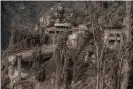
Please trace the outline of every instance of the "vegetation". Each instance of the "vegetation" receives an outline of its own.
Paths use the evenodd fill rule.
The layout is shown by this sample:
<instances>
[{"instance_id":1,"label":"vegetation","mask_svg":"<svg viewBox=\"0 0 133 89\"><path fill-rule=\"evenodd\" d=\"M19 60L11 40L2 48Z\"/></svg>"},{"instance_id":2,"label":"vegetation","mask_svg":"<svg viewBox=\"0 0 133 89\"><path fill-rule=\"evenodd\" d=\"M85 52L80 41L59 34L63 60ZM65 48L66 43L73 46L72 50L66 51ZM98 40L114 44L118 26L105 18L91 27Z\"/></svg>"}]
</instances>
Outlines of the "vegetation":
<instances>
[{"instance_id":1,"label":"vegetation","mask_svg":"<svg viewBox=\"0 0 133 89\"><path fill-rule=\"evenodd\" d=\"M121 40L125 43L120 43L120 45L114 49L109 49L103 41L104 32L108 27L112 29L115 28L120 29L121 32L124 29L129 30L129 34L131 34L132 27L129 27L132 25L132 18L133 17L128 17L130 12L129 10L133 8L133 7L127 8L126 6L130 5L123 2L92 2L84 1L82 2L2 2L2 39L2 49L4 50L3 54L2 65L2 74L4 83L2 85L3 89L10 81L8 78L8 74L7 70L9 65L7 60L9 53L13 53L16 51L21 51L25 49L31 49L37 47L33 55L33 59L29 64L31 68L34 75L33 79L25 79L14 85L16 86L21 85L29 89L34 87L36 89L97 89L132 89L133 85L132 86L133 78L132 73L133 61L132 56L133 48L133 44L131 40L129 41L132 37L125 37ZM44 58L41 52L41 49L37 49L44 44L47 45L49 39L45 39L51 35L44 32L48 28L53 27L53 25L57 20L58 18L61 23L68 22L72 24L72 27L77 27L81 24L87 26L88 30L87 31L86 38L83 37L83 35L78 35L78 37L83 38L84 42L78 39L78 44L75 49L71 49L67 46L68 36L69 33L63 33L58 41L56 49L51 58ZM35 32L35 26L39 26L39 32ZM5 25L8 19L9 21L7 27ZM129 13L126 16L126 10ZM5 39L6 36L11 39ZM125 19L127 16L128 19ZM130 18L131 22L130 22L129 18ZM124 22L127 21L127 23Z\"/></svg>"}]
</instances>

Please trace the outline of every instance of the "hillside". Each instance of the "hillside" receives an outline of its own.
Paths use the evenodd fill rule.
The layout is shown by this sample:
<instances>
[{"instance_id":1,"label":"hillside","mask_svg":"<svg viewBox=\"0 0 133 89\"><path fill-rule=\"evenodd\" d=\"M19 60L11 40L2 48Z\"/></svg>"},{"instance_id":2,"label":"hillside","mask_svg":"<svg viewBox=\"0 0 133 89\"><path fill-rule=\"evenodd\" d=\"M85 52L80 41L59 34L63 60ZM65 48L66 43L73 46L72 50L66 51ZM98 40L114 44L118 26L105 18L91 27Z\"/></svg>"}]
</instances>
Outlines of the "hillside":
<instances>
[{"instance_id":1,"label":"hillside","mask_svg":"<svg viewBox=\"0 0 133 89\"><path fill-rule=\"evenodd\" d=\"M8 88L10 89L23 87L25 89L124 89L125 86L128 89L132 89L133 85L132 86L133 78L132 73L133 65L132 55L133 49L133 43L127 41L127 35L124 34L127 25L126 2L110 1L109 2L105 1L66 1L50 2L46 1L42 2L43 1L26 1L28 2L23 1L17 2L18 1L6 2L2 1L2 49L3 53L2 58L2 68L1 66L2 74L2 89ZM110 37L111 40L108 38L111 34L106 38L106 32L111 33L117 35L114 37ZM68 30L62 31L56 30L58 29L71 29L69 32ZM54 28L54 31L48 31L48 29L51 29ZM71 25L66 25L66 23L70 23ZM112 49L109 45L112 44ZM57 26L54 25L58 22ZM104 42L107 41L108 43Z\"/></svg>"},{"instance_id":2,"label":"hillside","mask_svg":"<svg viewBox=\"0 0 133 89\"><path fill-rule=\"evenodd\" d=\"M57 2L2 2L2 30L1 30L3 34L2 35L2 49L4 50L8 47L9 41L11 34L12 29L16 28L17 30L23 29L32 31L36 24L39 24L40 18L43 17L46 19L45 17L54 15L55 11L52 11L50 14L51 9L49 8L56 7ZM64 17L66 21L71 23L75 26L78 24L85 23L89 23L94 20L92 19L96 12L96 16L99 20L99 23L103 25L108 24L112 25L112 24L116 25L116 23L121 24L122 24L123 20L123 18L125 15L125 2L61 2L63 6L65 9L65 13ZM116 22L111 22L111 20L115 21ZM53 6L54 4L55 6Z\"/></svg>"}]
</instances>

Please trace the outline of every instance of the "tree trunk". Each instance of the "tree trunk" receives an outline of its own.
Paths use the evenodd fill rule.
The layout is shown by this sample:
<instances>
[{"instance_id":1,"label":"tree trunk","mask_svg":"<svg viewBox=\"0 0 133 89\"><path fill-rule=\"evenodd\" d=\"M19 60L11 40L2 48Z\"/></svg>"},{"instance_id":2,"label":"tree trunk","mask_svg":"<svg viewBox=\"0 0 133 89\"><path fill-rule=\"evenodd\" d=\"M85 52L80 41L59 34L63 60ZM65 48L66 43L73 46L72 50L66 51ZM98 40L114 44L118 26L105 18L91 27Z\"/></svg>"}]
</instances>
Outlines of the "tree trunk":
<instances>
[{"instance_id":1,"label":"tree trunk","mask_svg":"<svg viewBox=\"0 0 133 89\"><path fill-rule=\"evenodd\" d=\"M61 44L59 44L55 52L55 56L56 70L56 74L55 85L55 89L69 89L70 82L69 81L69 74L70 70L69 72L70 68L69 63L70 62L69 51L66 45L64 45L66 44L61 42Z\"/></svg>"},{"instance_id":2,"label":"tree trunk","mask_svg":"<svg viewBox=\"0 0 133 89\"><path fill-rule=\"evenodd\" d=\"M127 56L125 60L124 59L123 68L123 72L121 73L123 73L121 85L121 89L127 89L128 88L129 76L129 64L130 58L131 54L130 56L130 52L131 51L127 50ZM132 42L131 41L131 33L132 25L131 22L132 24L131 19L131 12L132 14L131 9L131 4L132 2L131 1L127 1L126 3L127 17L127 24L128 38L128 43Z\"/></svg>"},{"instance_id":3,"label":"tree trunk","mask_svg":"<svg viewBox=\"0 0 133 89\"><path fill-rule=\"evenodd\" d=\"M122 77L121 89L127 89L128 85L129 75L129 64L127 59L125 59L123 65L123 77L122 75L123 79Z\"/></svg>"}]
</instances>

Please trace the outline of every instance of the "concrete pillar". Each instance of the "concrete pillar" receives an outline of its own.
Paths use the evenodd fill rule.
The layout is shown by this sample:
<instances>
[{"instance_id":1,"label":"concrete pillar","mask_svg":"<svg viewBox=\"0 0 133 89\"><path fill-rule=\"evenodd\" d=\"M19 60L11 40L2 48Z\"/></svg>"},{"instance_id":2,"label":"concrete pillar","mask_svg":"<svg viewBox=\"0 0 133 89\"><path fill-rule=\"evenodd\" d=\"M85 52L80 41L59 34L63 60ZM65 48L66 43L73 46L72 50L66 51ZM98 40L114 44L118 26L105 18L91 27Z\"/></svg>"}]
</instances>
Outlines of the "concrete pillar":
<instances>
[{"instance_id":1,"label":"concrete pillar","mask_svg":"<svg viewBox=\"0 0 133 89\"><path fill-rule=\"evenodd\" d=\"M17 58L17 65L18 77L17 76L18 80L17 78L18 82L21 81L21 62L22 56L20 54ZM15 88L19 89L22 89L22 86L20 85ZM16 82L17 82L17 81L16 80Z\"/></svg>"},{"instance_id":2,"label":"concrete pillar","mask_svg":"<svg viewBox=\"0 0 133 89\"><path fill-rule=\"evenodd\" d=\"M18 56L17 62L17 66L18 74L19 81L21 81L21 60L22 56Z\"/></svg>"}]
</instances>

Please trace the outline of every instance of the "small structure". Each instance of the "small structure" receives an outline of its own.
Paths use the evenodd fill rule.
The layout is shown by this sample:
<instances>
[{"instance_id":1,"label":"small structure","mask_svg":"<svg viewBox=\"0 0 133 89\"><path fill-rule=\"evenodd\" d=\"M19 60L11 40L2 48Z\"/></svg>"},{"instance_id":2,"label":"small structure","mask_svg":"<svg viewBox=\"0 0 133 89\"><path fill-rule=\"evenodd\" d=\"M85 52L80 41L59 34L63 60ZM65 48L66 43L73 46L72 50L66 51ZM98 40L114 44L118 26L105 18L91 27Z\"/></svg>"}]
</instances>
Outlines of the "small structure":
<instances>
[{"instance_id":1,"label":"small structure","mask_svg":"<svg viewBox=\"0 0 133 89\"><path fill-rule=\"evenodd\" d=\"M50 28L47 29L47 31L51 36L52 42L50 43L55 44L56 44L61 34L67 32L72 32L71 25L70 23L56 23L55 22L54 27Z\"/></svg>"},{"instance_id":2,"label":"small structure","mask_svg":"<svg viewBox=\"0 0 133 89\"><path fill-rule=\"evenodd\" d=\"M104 38L104 45L105 43L107 47L113 49L117 47L119 47L123 44L124 36L126 37L126 35L127 35L125 30L120 29L116 28L108 28L110 27L106 28L105 32L104 30L104 35L103 40Z\"/></svg>"}]
</instances>

